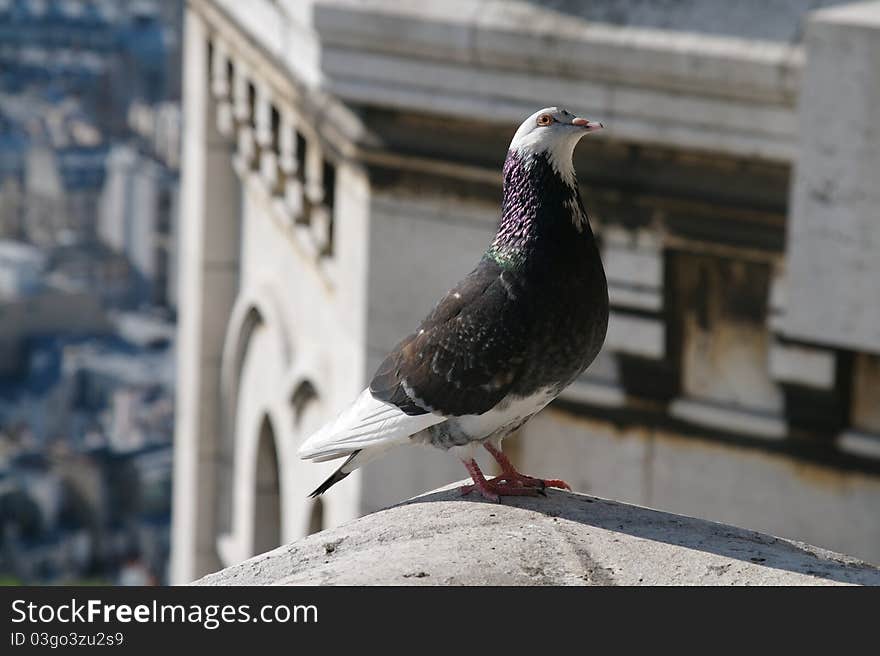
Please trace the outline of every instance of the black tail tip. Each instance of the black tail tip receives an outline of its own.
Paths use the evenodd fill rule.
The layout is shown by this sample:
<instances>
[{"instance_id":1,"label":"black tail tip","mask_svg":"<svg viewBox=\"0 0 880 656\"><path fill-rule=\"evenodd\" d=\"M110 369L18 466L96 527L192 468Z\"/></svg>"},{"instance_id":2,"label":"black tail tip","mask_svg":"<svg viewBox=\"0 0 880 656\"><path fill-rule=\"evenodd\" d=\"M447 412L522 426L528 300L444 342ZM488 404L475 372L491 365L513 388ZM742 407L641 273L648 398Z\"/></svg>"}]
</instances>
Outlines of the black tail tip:
<instances>
[{"instance_id":1,"label":"black tail tip","mask_svg":"<svg viewBox=\"0 0 880 656\"><path fill-rule=\"evenodd\" d=\"M342 472L341 468L336 471L318 487L314 491L309 494L309 498L314 498L324 493L331 487L345 478L349 475L349 472Z\"/></svg>"}]
</instances>

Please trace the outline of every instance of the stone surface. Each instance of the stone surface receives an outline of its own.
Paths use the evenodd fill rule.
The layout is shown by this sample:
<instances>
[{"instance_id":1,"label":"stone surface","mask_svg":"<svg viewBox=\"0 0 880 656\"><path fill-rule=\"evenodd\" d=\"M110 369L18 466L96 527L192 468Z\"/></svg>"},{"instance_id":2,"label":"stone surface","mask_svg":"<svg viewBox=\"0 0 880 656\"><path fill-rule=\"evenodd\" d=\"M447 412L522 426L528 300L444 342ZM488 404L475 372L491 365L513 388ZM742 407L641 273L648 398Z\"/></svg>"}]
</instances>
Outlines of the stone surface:
<instances>
[{"instance_id":1,"label":"stone surface","mask_svg":"<svg viewBox=\"0 0 880 656\"><path fill-rule=\"evenodd\" d=\"M576 491L701 518L815 544L880 565L880 525L877 520L877 500L880 495L880 481L876 475L849 471L819 462L793 458L782 450L773 452L773 424L767 421L762 436L754 438L752 443L711 441L687 436L662 427L650 428L633 424L616 426L601 420L567 414L551 405L526 424L518 438L505 440L504 447L528 473L565 479ZM710 415L694 419L726 421L726 429L762 429L745 416ZM692 403L690 410L695 413L699 406ZM772 448L758 448L760 442Z\"/></svg>"},{"instance_id":2,"label":"stone surface","mask_svg":"<svg viewBox=\"0 0 880 656\"><path fill-rule=\"evenodd\" d=\"M632 354L648 358L658 359L664 357L665 345L665 327L661 320L653 318L612 311L609 317L608 331L604 347L615 352Z\"/></svg>"},{"instance_id":3,"label":"stone surface","mask_svg":"<svg viewBox=\"0 0 880 656\"><path fill-rule=\"evenodd\" d=\"M777 342L772 345L769 352L768 363L771 374L775 380L800 385L821 389L830 389L834 387L835 381L836 358L832 350L820 349L799 345L794 345Z\"/></svg>"},{"instance_id":4,"label":"stone surface","mask_svg":"<svg viewBox=\"0 0 880 656\"><path fill-rule=\"evenodd\" d=\"M545 497L506 499L500 504L462 498L455 487L434 492L335 528L313 535L198 580L197 585L589 585L823 585L846 584L880 585L880 569L857 560L811 546L729 526L553 489Z\"/></svg>"},{"instance_id":5,"label":"stone surface","mask_svg":"<svg viewBox=\"0 0 880 656\"><path fill-rule=\"evenodd\" d=\"M876 128L880 99L880 2L869 2L820 11L811 16L806 37L807 61L799 100L800 148L793 188L788 238L788 299L784 327L785 334L801 340L863 351L880 352L880 305L875 302L880 271L880 221L876 220L880 197L877 172L880 162L880 132Z\"/></svg>"},{"instance_id":6,"label":"stone surface","mask_svg":"<svg viewBox=\"0 0 880 656\"><path fill-rule=\"evenodd\" d=\"M581 17L588 20L621 26L653 28L724 35L742 38L796 42L802 38L802 21L806 12L821 7L843 4L851 0L813 0L806 2L795 0L782 0L771 2L764 0L739 0L732 2L697 0L678 0L674 2L653 2L642 0L593 0L587 3L580 0L532 0L537 4L561 13Z\"/></svg>"}]
</instances>

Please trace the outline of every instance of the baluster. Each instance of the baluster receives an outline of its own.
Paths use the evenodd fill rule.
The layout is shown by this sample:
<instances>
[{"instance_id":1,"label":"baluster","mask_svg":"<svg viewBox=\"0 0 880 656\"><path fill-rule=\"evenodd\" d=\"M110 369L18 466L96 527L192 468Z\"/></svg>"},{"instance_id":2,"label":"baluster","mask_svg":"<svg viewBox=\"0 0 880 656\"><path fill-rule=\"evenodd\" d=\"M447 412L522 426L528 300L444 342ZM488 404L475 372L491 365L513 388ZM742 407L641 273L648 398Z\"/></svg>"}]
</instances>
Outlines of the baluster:
<instances>
[{"instance_id":1,"label":"baluster","mask_svg":"<svg viewBox=\"0 0 880 656\"><path fill-rule=\"evenodd\" d=\"M294 116L291 112L285 111L281 114L280 133L280 168L283 175L284 195L285 206L295 224L304 220L304 191L302 181L303 171L300 170L299 163L298 142Z\"/></svg>"},{"instance_id":2,"label":"baluster","mask_svg":"<svg viewBox=\"0 0 880 656\"><path fill-rule=\"evenodd\" d=\"M224 136L228 138L232 137L234 133L234 119L231 98L231 82L232 64L225 44L221 41L215 40L213 45L211 66L211 90L216 102L217 113L216 120L217 130Z\"/></svg>"},{"instance_id":3,"label":"baluster","mask_svg":"<svg viewBox=\"0 0 880 656\"><path fill-rule=\"evenodd\" d=\"M273 123L273 113L275 113L270 91L266 85L262 84L256 88L255 113L255 138L259 154L259 166L260 176L270 193L274 195L279 194L278 147L275 127Z\"/></svg>"},{"instance_id":4,"label":"baluster","mask_svg":"<svg viewBox=\"0 0 880 656\"><path fill-rule=\"evenodd\" d=\"M235 68L235 74L233 80L233 99L234 113L237 129L237 139L238 151L236 156L237 166L242 174L249 170L253 169L256 163L256 147L254 131L255 116L254 118L255 90L253 86L249 81L247 69L239 63Z\"/></svg>"}]
</instances>

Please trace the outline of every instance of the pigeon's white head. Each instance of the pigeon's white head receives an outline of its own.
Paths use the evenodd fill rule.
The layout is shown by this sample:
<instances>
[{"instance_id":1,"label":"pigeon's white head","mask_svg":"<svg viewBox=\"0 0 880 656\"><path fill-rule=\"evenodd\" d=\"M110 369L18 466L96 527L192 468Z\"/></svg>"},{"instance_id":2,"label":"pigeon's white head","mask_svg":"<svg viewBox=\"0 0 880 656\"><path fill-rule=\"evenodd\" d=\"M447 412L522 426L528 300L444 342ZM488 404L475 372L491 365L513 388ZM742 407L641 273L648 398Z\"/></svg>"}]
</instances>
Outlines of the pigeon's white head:
<instances>
[{"instance_id":1,"label":"pigeon's white head","mask_svg":"<svg viewBox=\"0 0 880 656\"><path fill-rule=\"evenodd\" d=\"M534 155L544 155L556 171L569 183L573 183L574 175L572 160L574 149L580 139L587 134L604 128L601 123L578 117L563 109L549 106L536 112L522 123L511 141L510 150L517 153L523 161L527 161Z\"/></svg>"}]
</instances>

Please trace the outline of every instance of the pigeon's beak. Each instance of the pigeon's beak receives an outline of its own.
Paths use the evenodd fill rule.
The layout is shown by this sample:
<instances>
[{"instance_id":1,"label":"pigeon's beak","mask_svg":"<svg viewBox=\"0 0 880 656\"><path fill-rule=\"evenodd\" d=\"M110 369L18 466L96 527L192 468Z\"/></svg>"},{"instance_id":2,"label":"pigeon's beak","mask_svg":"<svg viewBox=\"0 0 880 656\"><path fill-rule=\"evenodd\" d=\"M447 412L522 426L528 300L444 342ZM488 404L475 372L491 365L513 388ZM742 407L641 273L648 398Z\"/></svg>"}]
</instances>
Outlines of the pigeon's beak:
<instances>
[{"instance_id":1,"label":"pigeon's beak","mask_svg":"<svg viewBox=\"0 0 880 656\"><path fill-rule=\"evenodd\" d=\"M591 121L585 118L576 118L572 120L572 125L584 128L586 132L591 132L599 130L604 128L604 125L600 122Z\"/></svg>"}]
</instances>

